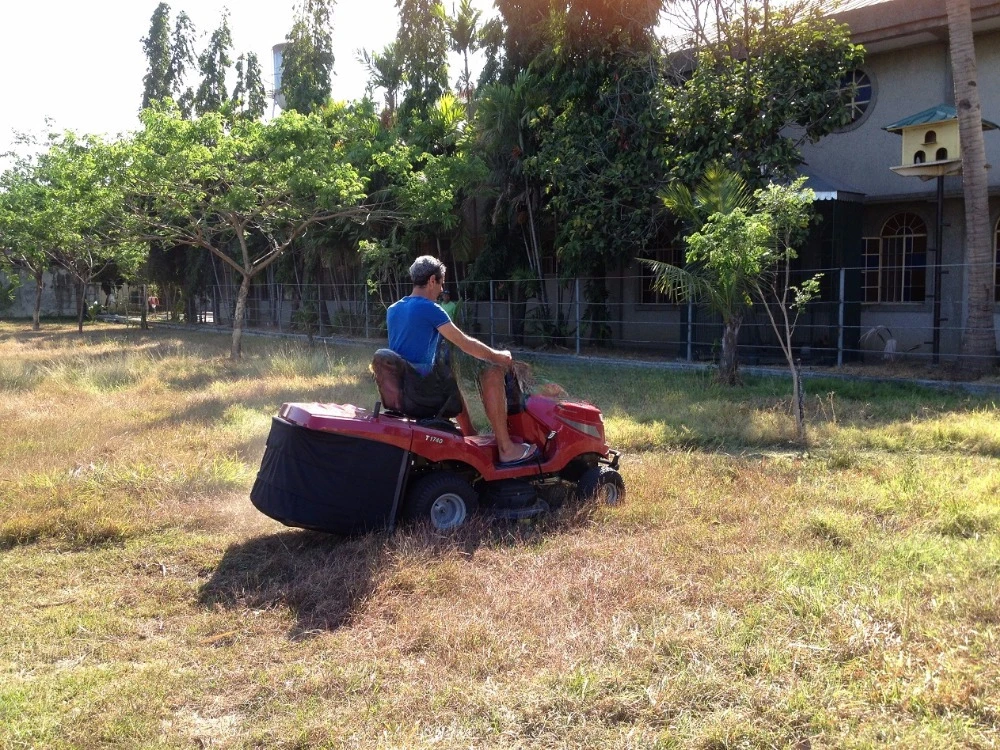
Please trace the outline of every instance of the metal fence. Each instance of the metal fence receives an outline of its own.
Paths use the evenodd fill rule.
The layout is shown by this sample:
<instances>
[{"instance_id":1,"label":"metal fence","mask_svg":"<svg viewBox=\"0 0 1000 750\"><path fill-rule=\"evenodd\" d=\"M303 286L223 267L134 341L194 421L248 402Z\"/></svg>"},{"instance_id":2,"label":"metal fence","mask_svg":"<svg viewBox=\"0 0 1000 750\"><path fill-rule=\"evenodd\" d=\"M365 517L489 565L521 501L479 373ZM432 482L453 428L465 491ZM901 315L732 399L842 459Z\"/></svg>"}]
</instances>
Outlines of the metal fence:
<instances>
[{"instance_id":1,"label":"metal fence","mask_svg":"<svg viewBox=\"0 0 1000 750\"><path fill-rule=\"evenodd\" d=\"M601 278L547 279L543 287L520 279L500 279L449 285L459 303L455 321L462 329L496 347L507 346L541 348L581 353L599 348L635 351L691 361L715 359L722 331L721 319L698 304L675 304L652 289L649 275L637 274ZM952 360L958 356L962 332L961 266L944 269L957 279L958 292L950 302L947 287L940 305L936 306L931 284L916 301L870 304L860 302L862 268L839 268L798 271L797 280L822 272L822 296L809 304L798 322L794 338L795 355L808 363L835 365L862 359ZM243 320L246 327L305 333L319 336L385 338L385 309L400 293L362 283L329 285L256 284L252 289ZM783 361L783 355L765 308L758 302L748 310L740 331L741 360L751 364ZM230 325L236 298L236 285L216 285L196 299L196 323Z\"/></svg>"}]
</instances>

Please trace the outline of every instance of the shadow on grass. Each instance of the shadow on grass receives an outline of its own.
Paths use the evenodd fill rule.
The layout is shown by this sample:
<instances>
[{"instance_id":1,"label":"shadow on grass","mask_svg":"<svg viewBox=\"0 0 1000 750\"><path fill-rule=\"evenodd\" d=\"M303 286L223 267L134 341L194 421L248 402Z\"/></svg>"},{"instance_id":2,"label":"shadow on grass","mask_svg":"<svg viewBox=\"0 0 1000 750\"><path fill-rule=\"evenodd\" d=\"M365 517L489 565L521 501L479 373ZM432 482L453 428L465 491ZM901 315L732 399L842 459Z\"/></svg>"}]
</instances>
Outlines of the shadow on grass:
<instances>
[{"instance_id":1,"label":"shadow on grass","mask_svg":"<svg viewBox=\"0 0 1000 750\"><path fill-rule=\"evenodd\" d=\"M429 568L438 560L457 559L471 564L479 548L510 548L539 546L547 538L591 524L595 506L591 504L571 504L536 519L517 522L501 521L479 516L454 532L440 533L424 524L405 525L393 535L381 532L348 538L313 531L291 530L259 537L230 547L198 595L202 606L262 610L286 607L297 620L290 634L293 638L317 631L334 630L350 624L354 615L373 594L390 569L402 563L418 561Z\"/></svg>"},{"instance_id":2,"label":"shadow on grass","mask_svg":"<svg viewBox=\"0 0 1000 750\"><path fill-rule=\"evenodd\" d=\"M201 589L199 602L208 606L220 605L227 608L269 609L285 606L297 617L293 635L317 629L334 630L348 623L357 606L372 593L379 569L385 564L387 555L386 535L376 534L348 539L312 531L287 531L253 539L228 549L210 579Z\"/></svg>"}]
</instances>

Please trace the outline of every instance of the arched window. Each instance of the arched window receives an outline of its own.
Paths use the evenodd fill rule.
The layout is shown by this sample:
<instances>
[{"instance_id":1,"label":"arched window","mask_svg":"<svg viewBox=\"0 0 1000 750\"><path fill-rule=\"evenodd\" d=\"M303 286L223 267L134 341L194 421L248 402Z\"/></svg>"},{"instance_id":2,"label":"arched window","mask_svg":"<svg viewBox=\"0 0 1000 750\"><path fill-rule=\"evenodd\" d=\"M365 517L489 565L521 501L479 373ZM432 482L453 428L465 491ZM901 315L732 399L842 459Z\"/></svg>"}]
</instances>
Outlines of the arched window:
<instances>
[{"instance_id":1,"label":"arched window","mask_svg":"<svg viewBox=\"0 0 1000 750\"><path fill-rule=\"evenodd\" d=\"M933 129L925 132L924 145L927 145L936 143L936 133Z\"/></svg>"},{"instance_id":2,"label":"arched window","mask_svg":"<svg viewBox=\"0 0 1000 750\"><path fill-rule=\"evenodd\" d=\"M942 147L942 148L937 149L935 156L935 161L944 161L948 159L948 152L947 148Z\"/></svg>"},{"instance_id":3,"label":"arched window","mask_svg":"<svg viewBox=\"0 0 1000 750\"><path fill-rule=\"evenodd\" d=\"M920 164L925 163L926 157L924 150L919 150L914 154L913 164Z\"/></svg>"},{"instance_id":4,"label":"arched window","mask_svg":"<svg viewBox=\"0 0 1000 750\"><path fill-rule=\"evenodd\" d=\"M865 238L863 257L863 298L866 303L924 302L926 293L927 231L925 222L913 213L898 213L885 222L879 236Z\"/></svg>"}]
</instances>

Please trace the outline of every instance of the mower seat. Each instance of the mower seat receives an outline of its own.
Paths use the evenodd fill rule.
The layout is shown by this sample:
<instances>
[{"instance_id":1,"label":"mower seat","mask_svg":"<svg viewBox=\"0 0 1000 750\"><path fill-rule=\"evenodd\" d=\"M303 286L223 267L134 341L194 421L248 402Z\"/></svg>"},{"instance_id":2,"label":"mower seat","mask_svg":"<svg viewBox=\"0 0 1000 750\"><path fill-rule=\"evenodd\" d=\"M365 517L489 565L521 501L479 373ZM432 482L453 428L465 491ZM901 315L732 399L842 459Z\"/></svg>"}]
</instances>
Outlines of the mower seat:
<instances>
[{"instance_id":1,"label":"mower seat","mask_svg":"<svg viewBox=\"0 0 1000 750\"><path fill-rule=\"evenodd\" d=\"M370 365L383 407L387 411L415 419L449 419L461 413L462 405L458 384L452 372L448 358L447 344L443 339L438 347L430 372L424 376L410 363L394 351L387 348L377 350Z\"/></svg>"}]
</instances>

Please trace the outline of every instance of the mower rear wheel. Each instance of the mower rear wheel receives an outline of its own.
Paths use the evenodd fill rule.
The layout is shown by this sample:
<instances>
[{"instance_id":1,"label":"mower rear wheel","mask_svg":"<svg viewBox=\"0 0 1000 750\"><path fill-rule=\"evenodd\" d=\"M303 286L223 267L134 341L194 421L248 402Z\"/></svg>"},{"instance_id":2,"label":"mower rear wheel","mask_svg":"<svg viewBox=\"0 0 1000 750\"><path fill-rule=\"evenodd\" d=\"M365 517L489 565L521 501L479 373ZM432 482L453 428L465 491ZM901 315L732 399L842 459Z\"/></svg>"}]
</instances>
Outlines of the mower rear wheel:
<instances>
[{"instance_id":1,"label":"mower rear wheel","mask_svg":"<svg viewBox=\"0 0 1000 750\"><path fill-rule=\"evenodd\" d=\"M587 501L593 499L605 505L617 505L625 502L626 490L623 478L617 470L602 465L588 469L581 477L577 486L577 495L580 500Z\"/></svg>"},{"instance_id":2,"label":"mower rear wheel","mask_svg":"<svg viewBox=\"0 0 1000 750\"><path fill-rule=\"evenodd\" d=\"M444 531L456 528L465 523L478 509L478 495L468 482L456 475L448 472L434 472L416 481L408 494L404 514L410 521L428 521L437 531Z\"/></svg>"}]
</instances>

